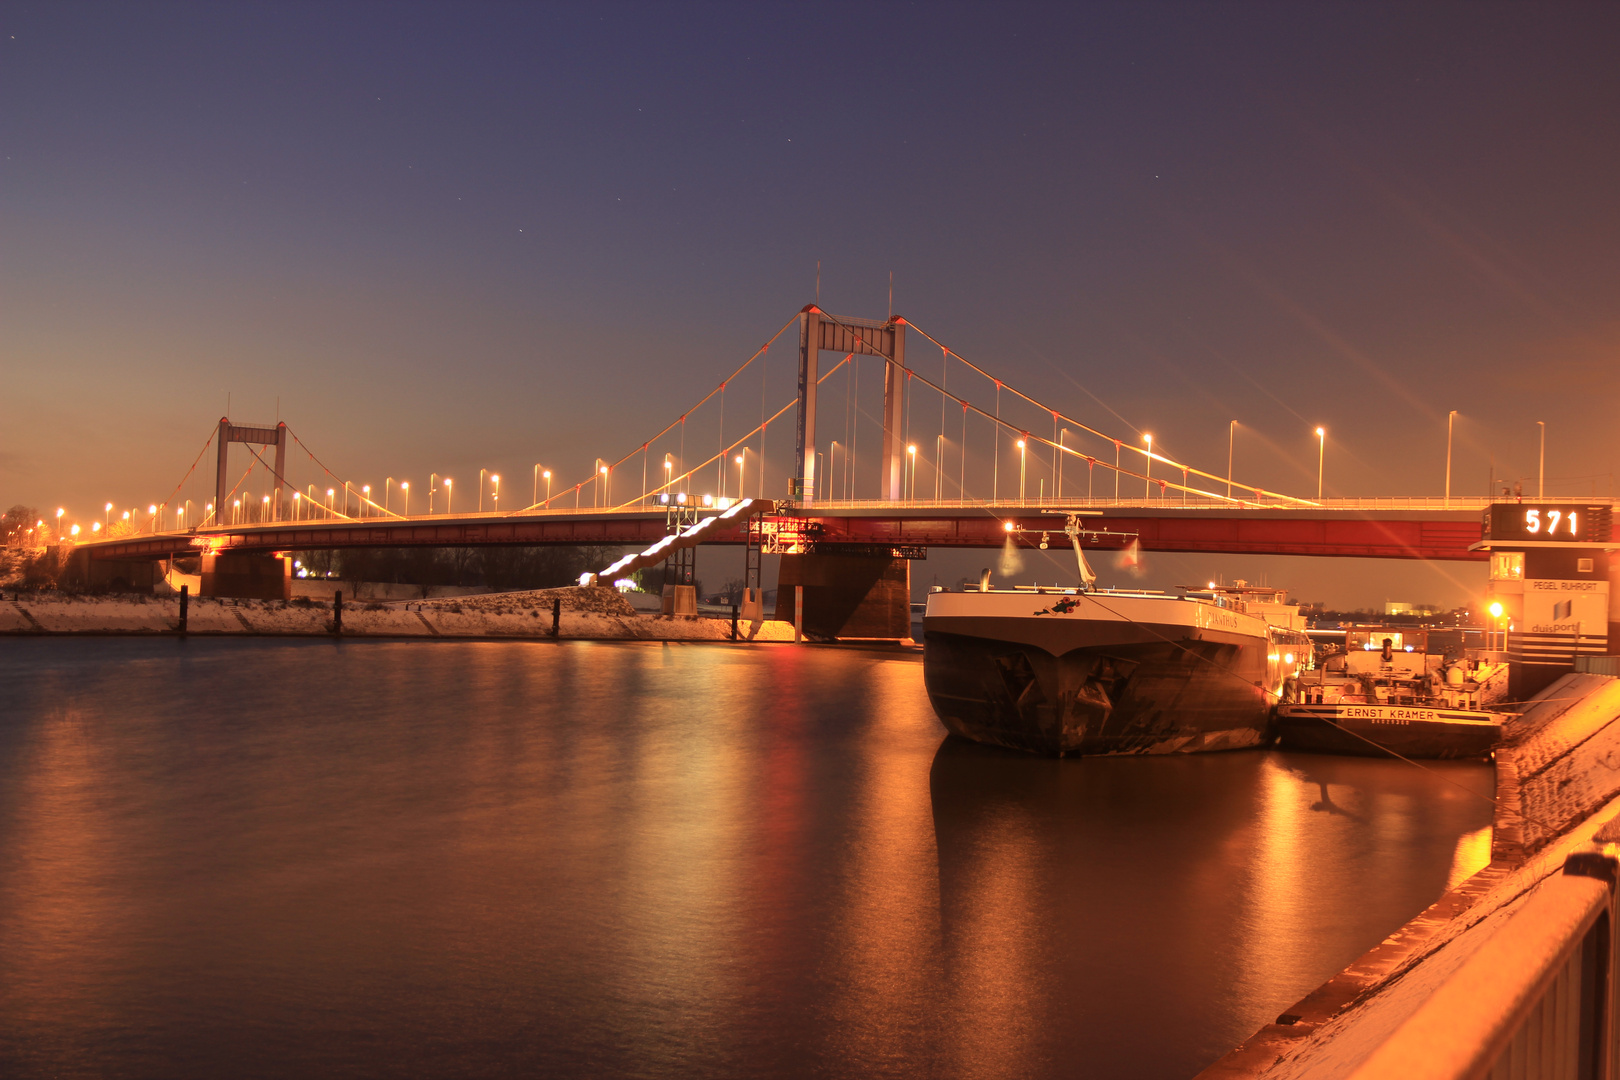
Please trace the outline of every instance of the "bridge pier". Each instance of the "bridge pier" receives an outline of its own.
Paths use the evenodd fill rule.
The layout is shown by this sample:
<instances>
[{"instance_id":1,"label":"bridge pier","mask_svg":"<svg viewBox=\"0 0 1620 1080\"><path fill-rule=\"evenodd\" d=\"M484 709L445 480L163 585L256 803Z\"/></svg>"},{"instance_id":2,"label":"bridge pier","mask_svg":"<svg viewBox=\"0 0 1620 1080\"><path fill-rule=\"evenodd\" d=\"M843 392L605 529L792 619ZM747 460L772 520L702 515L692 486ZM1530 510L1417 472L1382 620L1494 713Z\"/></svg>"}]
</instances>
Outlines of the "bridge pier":
<instances>
[{"instance_id":1,"label":"bridge pier","mask_svg":"<svg viewBox=\"0 0 1620 1080\"><path fill-rule=\"evenodd\" d=\"M813 640L906 640L911 638L909 561L902 558L822 554L790 554L781 556L775 619L795 623L797 587L803 587L805 634Z\"/></svg>"},{"instance_id":2,"label":"bridge pier","mask_svg":"<svg viewBox=\"0 0 1620 1080\"><path fill-rule=\"evenodd\" d=\"M291 596L291 556L256 555L206 552L202 554L200 596L252 599L270 599L289 600Z\"/></svg>"}]
</instances>

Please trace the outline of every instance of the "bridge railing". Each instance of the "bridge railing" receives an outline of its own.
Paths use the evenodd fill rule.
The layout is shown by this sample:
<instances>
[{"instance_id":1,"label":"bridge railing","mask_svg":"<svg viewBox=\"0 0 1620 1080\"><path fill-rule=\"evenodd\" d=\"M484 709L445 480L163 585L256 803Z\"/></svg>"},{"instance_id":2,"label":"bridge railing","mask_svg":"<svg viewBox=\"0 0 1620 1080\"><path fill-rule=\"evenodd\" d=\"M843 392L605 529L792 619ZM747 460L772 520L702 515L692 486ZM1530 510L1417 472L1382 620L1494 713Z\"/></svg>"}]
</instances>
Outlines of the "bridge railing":
<instances>
[{"instance_id":1,"label":"bridge railing","mask_svg":"<svg viewBox=\"0 0 1620 1080\"><path fill-rule=\"evenodd\" d=\"M816 499L814 508L829 510L853 510L895 508L955 510L965 508L981 508L989 510L1100 508L1252 510L1425 510L1482 511L1493 501L1484 497L1394 496L1302 501L1243 501L1204 497L1090 498L1083 496L1067 496L1061 499L1053 497L1016 499L915 499L896 502L884 500L838 500ZM1613 501L1605 497L1594 500L1537 500L1548 502L1604 503Z\"/></svg>"},{"instance_id":2,"label":"bridge railing","mask_svg":"<svg viewBox=\"0 0 1620 1080\"><path fill-rule=\"evenodd\" d=\"M1620 1015L1614 993L1617 850L1620 823L1612 822L1599 831L1595 848L1569 856L1561 872L1552 876L1352 1074L1352 1080L1399 1077L1415 1080L1459 1080L1484 1076L1526 1080L1615 1077L1618 1065L1616 1031Z\"/></svg>"}]
</instances>

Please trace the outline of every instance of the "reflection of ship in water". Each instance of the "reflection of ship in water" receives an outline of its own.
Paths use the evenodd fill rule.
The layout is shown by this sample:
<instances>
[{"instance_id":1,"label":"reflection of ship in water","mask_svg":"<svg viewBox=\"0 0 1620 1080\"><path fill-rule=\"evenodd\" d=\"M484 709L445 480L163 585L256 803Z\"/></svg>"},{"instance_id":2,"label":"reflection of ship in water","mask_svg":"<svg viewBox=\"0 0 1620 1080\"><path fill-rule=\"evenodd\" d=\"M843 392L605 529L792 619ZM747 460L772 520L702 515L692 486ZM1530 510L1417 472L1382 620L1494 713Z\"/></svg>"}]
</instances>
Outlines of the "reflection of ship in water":
<instances>
[{"instance_id":1,"label":"reflection of ship in water","mask_svg":"<svg viewBox=\"0 0 1620 1080\"><path fill-rule=\"evenodd\" d=\"M1440 762L1444 779L1397 761L1279 753L1059 759L1028 755L947 737L936 752L929 776L938 859L941 944L966 1054L994 1062L998 1049L1036 1043L1049 1061L1084 1061L1087 1076L1192 1075L1422 910L1443 892L1459 840L1489 823L1489 804L1459 792L1448 779L1489 790L1488 765ZM1370 896L1364 882L1375 874L1382 885Z\"/></svg>"}]
</instances>

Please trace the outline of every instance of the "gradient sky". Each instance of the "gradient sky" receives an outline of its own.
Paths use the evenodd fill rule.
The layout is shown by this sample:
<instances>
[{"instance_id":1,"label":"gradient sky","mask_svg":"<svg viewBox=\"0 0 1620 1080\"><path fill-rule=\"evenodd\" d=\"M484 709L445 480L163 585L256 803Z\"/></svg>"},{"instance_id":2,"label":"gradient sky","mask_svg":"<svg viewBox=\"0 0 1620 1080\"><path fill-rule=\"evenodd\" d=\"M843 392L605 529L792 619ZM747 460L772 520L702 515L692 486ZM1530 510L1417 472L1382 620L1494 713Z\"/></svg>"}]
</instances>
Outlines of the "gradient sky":
<instances>
[{"instance_id":1,"label":"gradient sky","mask_svg":"<svg viewBox=\"0 0 1620 1080\"><path fill-rule=\"evenodd\" d=\"M0 502L67 507L76 515L167 498L225 409L244 422L282 418L343 477L527 475L536 461L572 477L634 448L704 393L816 294L831 312L882 319L892 271L895 311L1011 383L1127 440L1149 430L1167 455L1222 473L1230 419L1239 420L1238 477L1313 495L1317 424L1326 425L1329 494L1439 494L1444 482L1446 412L1459 409L1452 489L1483 494L1489 474L1535 481L1538 420L1546 420L1548 493L1610 493L1620 441L1613 423L1620 383L1620 5L287 4L8 4L0 9L0 358L6 408L0 435ZM1457 602L1483 578L1476 569L1287 562L1276 563L1334 603L1375 603L1386 595ZM769 376L772 409L792 391L785 339ZM1219 560L1167 561L1181 575L1215 573ZM911 356L937 371L939 354L914 340Z\"/></svg>"}]
</instances>

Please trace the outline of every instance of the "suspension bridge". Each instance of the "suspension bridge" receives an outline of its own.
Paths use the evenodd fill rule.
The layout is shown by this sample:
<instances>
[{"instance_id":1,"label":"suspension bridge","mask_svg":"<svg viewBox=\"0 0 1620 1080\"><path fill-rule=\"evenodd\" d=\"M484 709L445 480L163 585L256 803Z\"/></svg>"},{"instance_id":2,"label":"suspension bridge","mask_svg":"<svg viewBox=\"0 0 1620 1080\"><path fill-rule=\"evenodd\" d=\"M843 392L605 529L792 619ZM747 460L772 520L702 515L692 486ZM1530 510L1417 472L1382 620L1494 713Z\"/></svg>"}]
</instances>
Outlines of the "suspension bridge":
<instances>
[{"instance_id":1,"label":"suspension bridge","mask_svg":"<svg viewBox=\"0 0 1620 1080\"><path fill-rule=\"evenodd\" d=\"M1139 446L1023 392L903 317L877 321L837 316L809 304L669 424L570 476L540 463L519 479L481 471L474 491L434 472L424 484L387 476L374 485L332 468L285 424L246 424L222 418L168 497L127 521L96 523L95 538L78 545L88 569L199 553L245 565L291 551L373 547L583 544L643 548L747 501L745 511L704 532L704 543L744 544L784 556L783 583L848 577L852 589L870 588L878 565L890 582L929 547L1035 546L1063 529L1064 512L1083 508L1095 514L1092 542L1101 549L1135 543L1144 551L1483 561L1482 513L1490 499L1452 496L1366 499L1322 498L1320 464L1315 497L1275 491L1233 475L1231 443L1224 473L1194 466L1157 450L1149 434ZM791 375L793 390L772 402L771 355L782 356L784 336L793 364L775 364L776 383ZM247 451L240 472L232 471L232 447ZM527 481L529 500L513 495Z\"/></svg>"}]
</instances>

